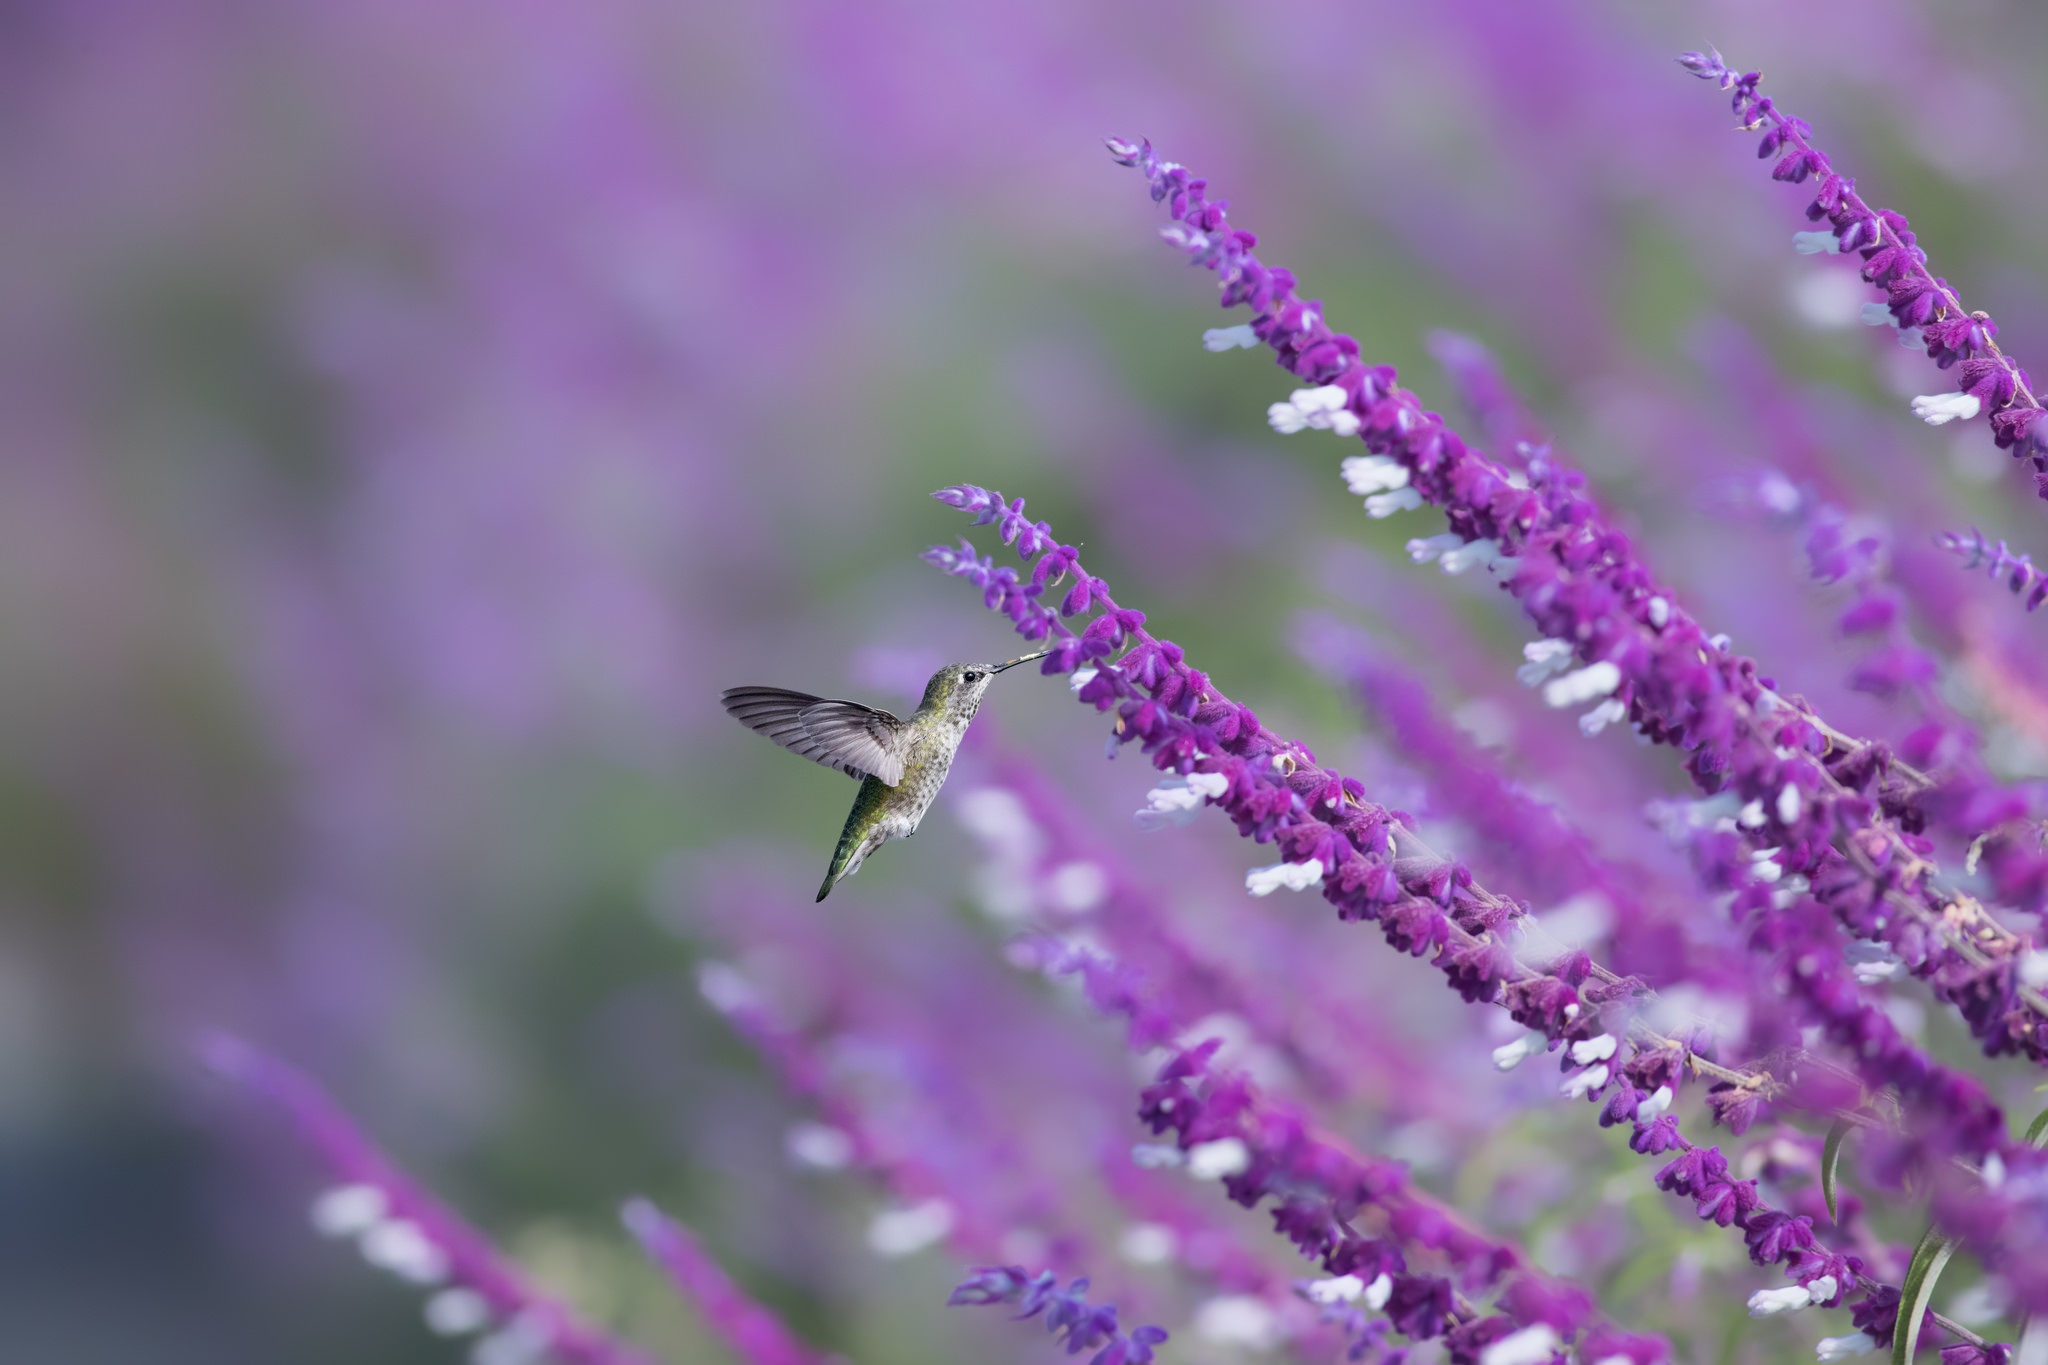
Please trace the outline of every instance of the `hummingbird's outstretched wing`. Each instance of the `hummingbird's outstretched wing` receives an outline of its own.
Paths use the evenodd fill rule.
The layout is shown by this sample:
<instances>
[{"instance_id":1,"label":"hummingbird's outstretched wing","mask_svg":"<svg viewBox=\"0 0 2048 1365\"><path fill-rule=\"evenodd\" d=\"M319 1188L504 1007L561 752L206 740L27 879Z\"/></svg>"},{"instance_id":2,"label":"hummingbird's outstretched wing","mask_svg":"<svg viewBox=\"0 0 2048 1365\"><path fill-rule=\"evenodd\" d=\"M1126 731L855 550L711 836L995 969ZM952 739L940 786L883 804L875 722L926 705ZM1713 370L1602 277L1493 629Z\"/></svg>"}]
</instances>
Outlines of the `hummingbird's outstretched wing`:
<instances>
[{"instance_id":1,"label":"hummingbird's outstretched wing","mask_svg":"<svg viewBox=\"0 0 2048 1365\"><path fill-rule=\"evenodd\" d=\"M889 712L850 701L828 699L784 689L765 687L743 687L726 690L720 699L726 710L743 724L797 754L860 779L870 775L893 787L902 779L905 723Z\"/></svg>"}]
</instances>

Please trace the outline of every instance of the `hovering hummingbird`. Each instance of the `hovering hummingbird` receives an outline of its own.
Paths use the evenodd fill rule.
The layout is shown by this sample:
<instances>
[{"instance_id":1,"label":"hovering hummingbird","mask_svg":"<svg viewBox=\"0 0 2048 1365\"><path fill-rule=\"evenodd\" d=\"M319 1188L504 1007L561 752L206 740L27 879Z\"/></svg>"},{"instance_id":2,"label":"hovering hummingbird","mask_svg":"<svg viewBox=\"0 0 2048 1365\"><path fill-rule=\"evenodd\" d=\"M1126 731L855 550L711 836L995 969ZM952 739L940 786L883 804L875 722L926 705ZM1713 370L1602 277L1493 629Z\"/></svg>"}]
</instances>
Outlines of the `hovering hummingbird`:
<instances>
[{"instance_id":1,"label":"hovering hummingbird","mask_svg":"<svg viewBox=\"0 0 2048 1365\"><path fill-rule=\"evenodd\" d=\"M944 782L958 748L991 680L996 673L1045 656L1044 650L999 664L949 663L931 676L917 710L906 721L880 708L771 687L730 688L721 695L722 706L740 722L795 753L862 781L817 897L821 903L838 881L855 873L869 855L889 839L913 835Z\"/></svg>"}]
</instances>

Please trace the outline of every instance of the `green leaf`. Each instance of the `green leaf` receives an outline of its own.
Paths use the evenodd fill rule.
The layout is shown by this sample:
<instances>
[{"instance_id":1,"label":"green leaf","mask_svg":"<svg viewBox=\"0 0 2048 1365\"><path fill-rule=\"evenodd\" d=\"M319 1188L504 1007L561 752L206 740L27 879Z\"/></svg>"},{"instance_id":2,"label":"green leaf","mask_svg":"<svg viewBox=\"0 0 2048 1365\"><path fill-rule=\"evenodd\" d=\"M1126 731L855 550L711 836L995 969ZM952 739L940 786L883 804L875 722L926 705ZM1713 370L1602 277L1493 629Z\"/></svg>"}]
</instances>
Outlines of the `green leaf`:
<instances>
[{"instance_id":1,"label":"green leaf","mask_svg":"<svg viewBox=\"0 0 2048 1365\"><path fill-rule=\"evenodd\" d=\"M1944 1237L1931 1226L1916 1245L1903 1282L1892 1346L1892 1365L1910 1365L1918 1340L1923 1319L1931 1301L1936 1282L1956 1247L1955 1239Z\"/></svg>"},{"instance_id":2,"label":"green leaf","mask_svg":"<svg viewBox=\"0 0 2048 1365\"><path fill-rule=\"evenodd\" d=\"M1820 1166L1820 1179L1826 1208L1831 1221L1838 1221L1837 1206L1837 1171L1844 1140L1854 1126L1847 1118L1837 1118L1826 1135Z\"/></svg>"},{"instance_id":3,"label":"green leaf","mask_svg":"<svg viewBox=\"0 0 2048 1365\"><path fill-rule=\"evenodd\" d=\"M2048 1108L2036 1116L2026 1131L2024 1140L2038 1148L2048 1144Z\"/></svg>"}]
</instances>

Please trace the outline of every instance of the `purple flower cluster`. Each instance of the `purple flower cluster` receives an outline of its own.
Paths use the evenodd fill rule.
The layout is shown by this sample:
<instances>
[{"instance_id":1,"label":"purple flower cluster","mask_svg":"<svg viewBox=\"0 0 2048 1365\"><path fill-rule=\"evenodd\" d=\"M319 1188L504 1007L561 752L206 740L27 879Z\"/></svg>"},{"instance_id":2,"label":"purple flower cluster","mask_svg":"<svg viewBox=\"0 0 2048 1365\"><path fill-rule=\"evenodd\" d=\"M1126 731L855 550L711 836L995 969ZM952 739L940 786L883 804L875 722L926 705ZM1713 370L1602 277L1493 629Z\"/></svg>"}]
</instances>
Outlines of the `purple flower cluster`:
<instances>
[{"instance_id":1,"label":"purple flower cluster","mask_svg":"<svg viewBox=\"0 0 2048 1365\"><path fill-rule=\"evenodd\" d=\"M955 1306L1009 1305L1017 1307L1016 1319L1024 1320L1043 1315L1047 1330L1060 1340L1069 1356L1094 1349L1088 1365L1149 1365L1154 1359L1153 1347L1168 1339L1168 1332L1154 1325L1140 1326L1127 1333L1119 1328L1115 1306L1088 1303L1089 1280L1080 1277L1062 1289L1057 1276L1049 1270L1032 1277L1020 1266L978 1267L952 1293L947 1302Z\"/></svg>"},{"instance_id":2,"label":"purple flower cluster","mask_svg":"<svg viewBox=\"0 0 2048 1365\"><path fill-rule=\"evenodd\" d=\"M1816 182L1816 193L1805 214L1810 221L1828 223L1836 251L1861 255L1863 278L1881 293L1890 318L1900 329L1916 329L1927 355L1943 370L1960 366L1957 385L1961 406L1923 405L1922 414L1937 422L1986 413L1998 448L2032 461L2039 495L2048 499L2048 429L2041 428L2042 405L2024 371L1997 347L1997 325L1986 312L1966 310L1951 285L1928 270L1925 253L1904 216L1890 209L1874 209L1857 193L1854 180L1837 173L1828 157L1812 145L1810 125L1779 111L1770 97L1759 94L1761 72L1737 73L1712 48L1678 58L1691 73L1733 91L1732 106L1745 131L1763 130L1757 157L1773 161L1772 178L1785 183Z\"/></svg>"},{"instance_id":3,"label":"purple flower cluster","mask_svg":"<svg viewBox=\"0 0 2048 1365\"><path fill-rule=\"evenodd\" d=\"M479 1333L478 1359L552 1357L570 1365L651 1365L649 1358L578 1317L568 1307L536 1290L484 1237L389 1160L310 1078L236 1039L221 1036L206 1042L203 1055L213 1069L284 1112L305 1143L321 1156L336 1182L313 1204L313 1224L322 1234L354 1240L367 1260L406 1281L432 1291L424 1310L430 1328L448 1335ZM758 1365L799 1365L794 1356Z\"/></svg>"},{"instance_id":4,"label":"purple flower cluster","mask_svg":"<svg viewBox=\"0 0 2048 1365\"><path fill-rule=\"evenodd\" d=\"M1882 943L1959 1010L1989 1054L2017 1052L2048 1063L2048 1001L2018 973L2029 942L1998 923L1979 900L1946 886L1936 875L1929 827L1981 843L1985 868L1999 897L2032 906L2048 891L2048 854L2024 837L2028 800L1968 772L1922 772L1946 733L1934 726L1896 754L1884 743L1858 741L1826 723L1807 702L1779 695L1751 658L1737 654L1684 610L1587 494L1583 477L1537 449L1524 470L1511 470L1473 450L1396 382L1392 367L1363 365L1354 339L1329 329L1320 303L1298 297L1292 273L1258 261L1252 234L1230 227L1223 207L1182 167L1160 161L1150 145L1110 142L1117 161L1141 169L1178 221L1164 235L1195 262L1218 273L1225 307L1244 302L1259 310L1250 330L1328 406L1330 428L1355 433L1372 453L1346 472L1355 490L1376 490L1367 505L1378 514L1428 502L1445 511L1456 544L1477 548L1544 637L1545 664L1576 657L1585 667L1548 685L1559 704L1599 702L1581 722L1589 730L1625 718L1646 739L1683 750L1687 771L1704 793L1733 795L1744 817L1735 837L1782 872L1805 878L1850 932Z\"/></svg>"},{"instance_id":5,"label":"purple flower cluster","mask_svg":"<svg viewBox=\"0 0 2048 1365\"><path fill-rule=\"evenodd\" d=\"M1522 906L1478 887L1465 867L1432 852L1392 813L1367 801L1362 784L1320 767L1305 747L1268 732L1248 709L1231 702L1171 644L1144 632L1141 614L1120 608L1097 586L1105 619L1122 620L1123 654L1111 662L1114 646L1095 651L1077 697L1116 717L1114 743L1137 742L1162 770L1213 779L1204 799L1230 815L1242 835L1275 844L1346 920L1377 922L1390 946L1413 956L1430 956L1450 987L1468 1001L1496 1003L1565 1054L1569 1092L1605 1102L1600 1122L1633 1124L1632 1148L1645 1155L1680 1153L1657 1173L1659 1187L1693 1200L1700 1219L1741 1229L1751 1258L1760 1265L1783 1265L1806 1302L1841 1303L1846 1295L1875 1290L1859 1258L1828 1249L1815 1238L1811 1219L1769 1207L1751 1181L1734 1179L1720 1149L1692 1144L1667 1110L1687 1071L1707 1070L1725 1082L1711 1108L1737 1132L1749 1125L1764 1078L1715 1066L1628 1016L1643 985L1600 968L1580 952L1542 971L1519 960L1506 938ZM1240 1134L1249 1097L1234 1077L1206 1087L1208 1057L1198 1048L1174 1055L1140 1111L1156 1131L1174 1130L1183 1146ZM1029 584L968 550L928 551L929 561L982 587L987 605L1006 614L1025 637L1086 639L1094 621L1078 636L1039 600L1056 579ZM1331 1273L1350 1273L1352 1257L1381 1254L1336 1238L1324 1204L1278 1219L1281 1231L1319 1256ZM1316 1177L1311 1187L1331 1191L1317 1158L1302 1162L1302 1130L1283 1119L1274 1160L1241 1186L1252 1204L1271 1191L1270 1178ZM1355 1206L1399 1192L1398 1171L1343 1168L1337 1198ZM1094 999L1133 1011L1136 985L1085 955L1076 963ZM939 500L976 512L1004 505L999 495L965 485L937 493ZM1044 550L1081 575L1077 554L1054 541ZM1482 1262L1481 1283L1493 1284L1509 1265ZM1616 1067L1617 1032L1632 1040L1633 1055ZM1405 1321L1413 1328L1432 1320L1411 1305ZM1465 1246L1464 1261L1486 1254L1478 1246ZM1377 1259L1364 1268L1391 1274Z\"/></svg>"},{"instance_id":6,"label":"purple flower cluster","mask_svg":"<svg viewBox=\"0 0 2048 1365\"><path fill-rule=\"evenodd\" d=\"M1944 533L1937 542L1942 548L1960 557L1965 570L1981 568L1992 581L2001 583L2016 597L2023 601L2028 612L2034 612L2048 597L2048 574L2032 564L2030 554L2012 554L2003 540L1994 543L1973 527L1967 534L1952 532Z\"/></svg>"}]
</instances>

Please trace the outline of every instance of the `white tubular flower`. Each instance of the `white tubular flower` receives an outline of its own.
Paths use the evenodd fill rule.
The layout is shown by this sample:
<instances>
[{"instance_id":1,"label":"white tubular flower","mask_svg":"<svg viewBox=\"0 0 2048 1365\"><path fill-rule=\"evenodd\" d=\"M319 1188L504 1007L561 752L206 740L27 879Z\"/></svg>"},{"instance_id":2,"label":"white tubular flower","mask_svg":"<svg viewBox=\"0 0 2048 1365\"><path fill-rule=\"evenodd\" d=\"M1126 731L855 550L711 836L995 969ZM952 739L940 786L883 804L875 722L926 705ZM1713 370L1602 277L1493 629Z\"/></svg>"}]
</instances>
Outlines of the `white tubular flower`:
<instances>
[{"instance_id":1,"label":"white tubular flower","mask_svg":"<svg viewBox=\"0 0 2048 1365\"><path fill-rule=\"evenodd\" d=\"M1859 984L1876 985L1896 979L1904 964L1896 958L1887 961L1881 960L1853 963L1852 973Z\"/></svg>"},{"instance_id":2,"label":"white tubular flower","mask_svg":"<svg viewBox=\"0 0 2048 1365\"><path fill-rule=\"evenodd\" d=\"M1912 399L1911 408L1914 415L1931 426L1939 426L1958 419L1967 421L1976 417L1982 409L1982 401L1973 395L1957 393L1918 396Z\"/></svg>"},{"instance_id":3,"label":"white tubular flower","mask_svg":"<svg viewBox=\"0 0 2048 1365\"><path fill-rule=\"evenodd\" d=\"M1504 1072L1514 1069L1530 1056L1536 1055L1544 1050L1547 1040L1543 1034L1532 1030L1515 1040L1493 1050L1492 1059L1496 1069Z\"/></svg>"},{"instance_id":4,"label":"white tubular flower","mask_svg":"<svg viewBox=\"0 0 2048 1365\"><path fill-rule=\"evenodd\" d=\"M1570 1075L1560 1087L1560 1093L1570 1098L1581 1098L1605 1086L1611 1074L1609 1067L1603 1063Z\"/></svg>"},{"instance_id":5,"label":"white tubular flower","mask_svg":"<svg viewBox=\"0 0 2048 1365\"><path fill-rule=\"evenodd\" d=\"M475 1290L463 1287L451 1287L438 1291L426 1300L423 1311L426 1324L432 1333L442 1336L464 1335L479 1330L491 1322L491 1312L488 1302Z\"/></svg>"},{"instance_id":6,"label":"white tubular flower","mask_svg":"<svg viewBox=\"0 0 2048 1365\"><path fill-rule=\"evenodd\" d=\"M1805 1308L1812 1302L1812 1297L1806 1287L1794 1285L1782 1288L1756 1291L1747 1301L1748 1314L1754 1318L1763 1318Z\"/></svg>"},{"instance_id":7,"label":"white tubular flower","mask_svg":"<svg viewBox=\"0 0 2048 1365\"><path fill-rule=\"evenodd\" d=\"M1463 538L1453 533L1444 533L1439 535L1423 538L1412 539L1404 546L1412 562L1419 564L1430 562L1447 552L1455 550L1464 544Z\"/></svg>"},{"instance_id":8,"label":"white tubular flower","mask_svg":"<svg viewBox=\"0 0 2048 1365\"><path fill-rule=\"evenodd\" d=\"M1352 456L1343 460L1341 469L1349 490L1360 496L1408 487L1411 477L1410 471L1393 459L1383 456Z\"/></svg>"},{"instance_id":9,"label":"white tubular flower","mask_svg":"<svg viewBox=\"0 0 2048 1365\"><path fill-rule=\"evenodd\" d=\"M1304 415L1290 402L1277 402L1270 405L1268 411L1269 426L1278 434L1293 434L1307 428L1308 424Z\"/></svg>"},{"instance_id":10,"label":"white tubular flower","mask_svg":"<svg viewBox=\"0 0 2048 1365\"><path fill-rule=\"evenodd\" d=\"M2020 956L2017 966L2017 976L2028 986L2038 988L2048 984L2048 949L2032 949Z\"/></svg>"},{"instance_id":11,"label":"white tubular flower","mask_svg":"<svg viewBox=\"0 0 2048 1365\"><path fill-rule=\"evenodd\" d=\"M1865 302L1861 310L1861 319L1864 324L1870 326L1897 326L1897 322L1886 304L1874 302Z\"/></svg>"},{"instance_id":12,"label":"white tubular flower","mask_svg":"<svg viewBox=\"0 0 2048 1365\"><path fill-rule=\"evenodd\" d=\"M1924 350L1924 338L1921 328L1907 328L1901 327L1897 335L1897 340L1901 348L1914 351Z\"/></svg>"},{"instance_id":13,"label":"white tubular flower","mask_svg":"<svg viewBox=\"0 0 2048 1365\"><path fill-rule=\"evenodd\" d=\"M1254 349L1261 343L1252 326L1248 324L1204 330L1202 341L1206 351L1218 353L1234 349Z\"/></svg>"},{"instance_id":14,"label":"white tubular flower","mask_svg":"<svg viewBox=\"0 0 2048 1365\"><path fill-rule=\"evenodd\" d=\"M1174 825L1184 825L1195 819L1208 796L1220 796L1228 787L1228 779L1216 774L1193 774L1185 777L1175 774L1166 777L1147 793L1148 806L1134 813L1140 829L1150 831Z\"/></svg>"},{"instance_id":15,"label":"white tubular flower","mask_svg":"<svg viewBox=\"0 0 2048 1365\"><path fill-rule=\"evenodd\" d=\"M1390 1299L1392 1288L1391 1276L1383 1272L1366 1287L1361 1301L1369 1311L1377 1312L1383 1308Z\"/></svg>"},{"instance_id":16,"label":"white tubular flower","mask_svg":"<svg viewBox=\"0 0 2048 1365\"><path fill-rule=\"evenodd\" d=\"M910 1208L885 1210L875 1215L867 1229L867 1241L871 1250L884 1257L899 1258L913 1254L942 1240L953 1229L955 1218L951 1205L941 1199L930 1199Z\"/></svg>"},{"instance_id":17,"label":"white tubular flower","mask_svg":"<svg viewBox=\"0 0 2048 1365\"><path fill-rule=\"evenodd\" d=\"M1149 1265L1163 1264L1172 1260L1178 1244L1177 1234L1170 1226L1154 1223L1141 1223L1125 1227L1118 1240L1119 1254L1132 1264Z\"/></svg>"},{"instance_id":18,"label":"white tubular flower","mask_svg":"<svg viewBox=\"0 0 2048 1365\"><path fill-rule=\"evenodd\" d=\"M1368 515L1374 519L1383 519L1399 512L1417 509L1424 504L1418 492L1409 486L1397 490L1373 495L1365 499L1365 507Z\"/></svg>"},{"instance_id":19,"label":"white tubular flower","mask_svg":"<svg viewBox=\"0 0 2048 1365\"><path fill-rule=\"evenodd\" d=\"M1787 782L1776 799L1776 811L1779 821L1783 824L1789 826L1797 822L1803 810L1803 798L1800 789L1795 783Z\"/></svg>"},{"instance_id":20,"label":"white tubular flower","mask_svg":"<svg viewBox=\"0 0 2048 1365\"><path fill-rule=\"evenodd\" d=\"M1240 1346L1255 1352L1269 1351L1278 1341L1279 1325L1277 1317L1261 1298L1251 1295L1227 1295L1208 1300L1199 1307L1193 1318L1192 1327L1196 1336L1217 1343Z\"/></svg>"},{"instance_id":21,"label":"white tubular flower","mask_svg":"<svg viewBox=\"0 0 2048 1365\"><path fill-rule=\"evenodd\" d=\"M853 1142L849 1135L839 1128L812 1121L803 1121L792 1126L785 1135L785 1150L792 1164L827 1171L843 1169L850 1163L854 1154Z\"/></svg>"},{"instance_id":22,"label":"white tubular flower","mask_svg":"<svg viewBox=\"0 0 2048 1365\"><path fill-rule=\"evenodd\" d=\"M1980 1179L1985 1189L1997 1189L2003 1184L2006 1177L2006 1168L2001 1156L1996 1151L1985 1156L1980 1169Z\"/></svg>"},{"instance_id":23,"label":"white tubular flower","mask_svg":"<svg viewBox=\"0 0 2048 1365\"><path fill-rule=\"evenodd\" d=\"M1654 597L1647 603L1647 613L1653 627L1660 630L1668 624L1671 608L1670 602L1664 597Z\"/></svg>"},{"instance_id":24,"label":"white tubular flower","mask_svg":"<svg viewBox=\"0 0 2048 1365\"><path fill-rule=\"evenodd\" d=\"M318 1234L330 1237L354 1237L370 1229L382 1220L388 1208L388 1202L382 1189L368 1184L352 1184L329 1189L316 1198L309 1211L311 1221Z\"/></svg>"},{"instance_id":25,"label":"white tubular flower","mask_svg":"<svg viewBox=\"0 0 2048 1365\"><path fill-rule=\"evenodd\" d=\"M1795 251L1799 254L1839 254L1840 248L1839 243L1833 231L1803 231L1794 233L1792 239Z\"/></svg>"},{"instance_id":26,"label":"white tubular flower","mask_svg":"<svg viewBox=\"0 0 2048 1365\"><path fill-rule=\"evenodd\" d=\"M1075 670L1069 677L1069 686L1071 691L1077 692L1083 688L1099 674L1099 669L1092 666L1087 666Z\"/></svg>"},{"instance_id":27,"label":"white tubular flower","mask_svg":"<svg viewBox=\"0 0 2048 1365\"><path fill-rule=\"evenodd\" d=\"M1137 1144L1131 1150L1133 1164L1144 1169L1165 1169L1183 1165L1186 1159L1185 1154L1177 1147L1165 1144Z\"/></svg>"},{"instance_id":28,"label":"white tubular flower","mask_svg":"<svg viewBox=\"0 0 2048 1365\"><path fill-rule=\"evenodd\" d=\"M365 1232L357 1245L367 1261L413 1284L434 1285L446 1279L449 1267L446 1253L415 1224L401 1219L379 1223Z\"/></svg>"},{"instance_id":29,"label":"white tubular flower","mask_svg":"<svg viewBox=\"0 0 2048 1365\"><path fill-rule=\"evenodd\" d=\"M1316 388L1295 390L1287 401L1269 405L1268 422L1276 432L1289 435L1304 429L1332 430L1341 436L1355 436L1359 429L1358 418L1347 410L1348 394L1341 386L1327 385Z\"/></svg>"},{"instance_id":30,"label":"white tubular flower","mask_svg":"<svg viewBox=\"0 0 2048 1365\"><path fill-rule=\"evenodd\" d=\"M1613 1034L1603 1033L1592 1038L1573 1043L1570 1047L1570 1057L1575 1064L1583 1066L1613 1058L1617 1049L1617 1040Z\"/></svg>"},{"instance_id":31,"label":"white tubular flower","mask_svg":"<svg viewBox=\"0 0 2048 1365\"><path fill-rule=\"evenodd\" d=\"M1863 1332L1858 1332L1840 1337L1824 1338L1816 1344L1817 1360L1824 1362L1831 1362L1869 1354L1877 1349L1875 1340Z\"/></svg>"},{"instance_id":32,"label":"white tubular flower","mask_svg":"<svg viewBox=\"0 0 2048 1365\"><path fill-rule=\"evenodd\" d=\"M1761 800L1751 800L1742 807L1736 817L1738 824L1745 828L1759 828L1768 822Z\"/></svg>"},{"instance_id":33,"label":"white tubular flower","mask_svg":"<svg viewBox=\"0 0 2048 1365\"><path fill-rule=\"evenodd\" d=\"M724 962L713 960L699 964L698 983L700 992L709 1004L721 1013L728 1014L758 1005L758 995L751 982L735 968Z\"/></svg>"},{"instance_id":34,"label":"white tubular flower","mask_svg":"<svg viewBox=\"0 0 2048 1365\"><path fill-rule=\"evenodd\" d=\"M1470 542L1442 553L1441 566L1446 575L1459 575L1478 565L1490 565L1499 555L1499 543L1491 539L1483 539Z\"/></svg>"},{"instance_id":35,"label":"white tubular flower","mask_svg":"<svg viewBox=\"0 0 2048 1365\"><path fill-rule=\"evenodd\" d=\"M1835 1297L1839 1287L1837 1279L1832 1275L1824 1275L1804 1283L1803 1287L1807 1290L1811 1300L1815 1303L1824 1303Z\"/></svg>"},{"instance_id":36,"label":"white tubular flower","mask_svg":"<svg viewBox=\"0 0 2048 1365\"><path fill-rule=\"evenodd\" d=\"M1190 1175L1199 1180L1219 1179L1241 1173L1250 1166L1250 1154L1247 1145L1239 1138L1227 1137L1193 1145L1187 1152L1187 1168Z\"/></svg>"},{"instance_id":37,"label":"white tubular flower","mask_svg":"<svg viewBox=\"0 0 2048 1365\"><path fill-rule=\"evenodd\" d=\"M1568 667L1573 652L1570 643L1561 640L1545 639L1525 644L1523 652L1526 663L1517 670L1517 679L1525 686L1535 686L1551 675Z\"/></svg>"},{"instance_id":38,"label":"white tubular flower","mask_svg":"<svg viewBox=\"0 0 2048 1365\"><path fill-rule=\"evenodd\" d=\"M1331 1305L1356 1301L1365 1291L1365 1282L1356 1275L1348 1275L1314 1280L1305 1285L1305 1294L1310 1301L1324 1305Z\"/></svg>"},{"instance_id":39,"label":"white tubular flower","mask_svg":"<svg viewBox=\"0 0 2048 1365\"><path fill-rule=\"evenodd\" d=\"M1604 660L1566 674L1545 684L1543 690L1544 702L1554 708L1565 708L1587 704L1608 696L1619 687L1622 679L1619 668L1611 662Z\"/></svg>"},{"instance_id":40,"label":"white tubular flower","mask_svg":"<svg viewBox=\"0 0 2048 1365\"><path fill-rule=\"evenodd\" d=\"M1322 884L1323 869L1319 860L1311 859L1303 862L1276 864L1249 870L1246 875L1246 889L1254 896L1263 897L1283 888L1296 891L1303 891Z\"/></svg>"},{"instance_id":41,"label":"white tubular flower","mask_svg":"<svg viewBox=\"0 0 2048 1365\"><path fill-rule=\"evenodd\" d=\"M1668 1085L1661 1085L1649 1097L1640 1101L1636 1113L1636 1121L1646 1123L1652 1121L1665 1113L1670 1109L1674 1099L1674 1093Z\"/></svg>"},{"instance_id":42,"label":"white tubular flower","mask_svg":"<svg viewBox=\"0 0 2048 1365\"><path fill-rule=\"evenodd\" d=\"M1514 1332L1486 1346L1480 1354L1480 1365L1542 1365L1553 1358L1560 1343L1559 1335L1549 1324L1539 1322Z\"/></svg>"},{"instance_id":43,"label":"white tubular flower","mask_svg":"<svg viewBox=\"0 0 2048 1365\"><path fill-rule=\"evenodd\" d=\"M1627 706L1619 700L1611 698L1578 717L1578 727L1582 735L1589 738L1596 736L1611 724L1621 721L1627 715Z\"/></svg>"}]
</instances>

